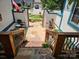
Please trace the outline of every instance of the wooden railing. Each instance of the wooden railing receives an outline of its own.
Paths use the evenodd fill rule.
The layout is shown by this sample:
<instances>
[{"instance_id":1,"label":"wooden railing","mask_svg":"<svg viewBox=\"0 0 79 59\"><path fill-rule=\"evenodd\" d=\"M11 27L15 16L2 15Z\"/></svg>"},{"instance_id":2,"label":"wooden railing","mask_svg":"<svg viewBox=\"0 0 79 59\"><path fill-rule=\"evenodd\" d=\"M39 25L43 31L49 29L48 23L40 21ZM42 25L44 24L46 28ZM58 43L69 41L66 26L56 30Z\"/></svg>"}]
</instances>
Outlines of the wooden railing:
<instances>
[{"instance_id":1,"label":"wooden railing","mask_svg":"<svg viewBox=\"0 0 79 59\"><path fill-rule=\"evenodd\" d=\"M17 50L21 44L24 40L24 29L16 29L18 30L14 30L9 32L1 32L0 35L0 41L3 46L3 50L5 51L5 54L7 58L10 58L15 56L17 52Z\"/></svg>"},{"instance_id":2,"label":"wooden railing","mask_svg":"<svg viewBox=\"0 0 79 59\"><path fill-rule=\"evenodd\" d=\"M53 52L53 56L57 56L61 54L63 52L68 53L66 54L71 54L72 53L73 54L71 51L74 51L75 52L74 55L75 53L79 52L78 50L79 48L79 32L57 32L59 33L55 32L49 30L46 30L46 41L52 40L50 42L51 45L50 46ZM51 36L51 40L50 38ZM76 52L76 51L77 51L78 52Z\"/></svg>"}]
</instances>

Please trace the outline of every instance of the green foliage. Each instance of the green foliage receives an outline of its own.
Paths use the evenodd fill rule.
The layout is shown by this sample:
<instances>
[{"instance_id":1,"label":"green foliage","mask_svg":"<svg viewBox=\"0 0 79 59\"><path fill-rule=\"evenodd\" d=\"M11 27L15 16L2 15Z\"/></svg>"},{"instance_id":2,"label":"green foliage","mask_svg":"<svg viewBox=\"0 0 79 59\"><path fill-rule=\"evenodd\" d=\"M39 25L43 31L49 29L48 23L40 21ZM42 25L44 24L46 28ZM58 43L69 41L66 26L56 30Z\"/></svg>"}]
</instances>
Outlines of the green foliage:
<instances>
[{"instance_id":1,"label":"green foliage","mask_svg":"<svg viewBox=\"0 0 79 59\"><path fill-rule=\"evenodd\" d=\"M79 7L79 0L77 0L78 5Z\"/></svg>"},{"instance_id":2,"label":"green foliage","mask_svg":"<svg viewBox=\"0 0 79 59\"><path fill-rule=\"evenodd\" d=\"M68 4L71 5L73 1L76 1L77 2L77 6L79 6L79 0L68 0Z\"/></svg>"},{"instance_id":3,"label":"green foliage","mask_svg":"<svg viewBox=\"0 0 79 59\"><path fill-rule=\"evenodd\" d=\"M48 48L50 46L46 43L42 44L43 48Z\"/></svg>"},{"instance_id":4,"label":"green foliage","mask_svg":"<svg viewBox=\"0 0 79 59\"><path fill-rule=\"evenodd\" d=\"M74 0L68 0L68 4L71 5L73 1Z\"/></svg>"},{"instance_id":5,"label":"green foliage","mask_svg":"<svg viewBox=\"0 0 79 59\"><path fill-rule=\"evenodd\" d=\"M43 17L42 15L35 15L29 14L29 20L32 22L41 21Z\"/></svg>"},{"instance_id":6,"label":"green foliage","mask_svg":"<svg viewBox=\"0 0 79 59\"><path fill-rule=\"evenodd\" d=\"M64 7L64 0L41 0L43 8L44 8L48 10L62 10Z\"/></svg>"}]
</instances>

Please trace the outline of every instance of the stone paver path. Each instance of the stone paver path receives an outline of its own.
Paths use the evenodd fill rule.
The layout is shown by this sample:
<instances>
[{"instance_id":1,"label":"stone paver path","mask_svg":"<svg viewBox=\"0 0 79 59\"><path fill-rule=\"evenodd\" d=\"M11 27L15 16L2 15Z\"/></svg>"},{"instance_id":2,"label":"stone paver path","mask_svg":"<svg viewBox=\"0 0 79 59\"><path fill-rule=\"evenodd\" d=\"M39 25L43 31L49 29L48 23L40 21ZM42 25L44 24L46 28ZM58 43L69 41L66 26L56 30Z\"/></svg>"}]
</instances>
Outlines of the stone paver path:
<instances>
[{"instance_id":1,"label":"stone paver path","mask_svg":"<svg viewBox=\"0 0 79 59\"><path fill-rule=\"evenodd\" d=\"M45 28L42 27L42 23L40 22L33 22L35 23L30 23L30 27L28 28L26 36L26 40L30 41L27 43L28 44L24 46L27 47L42 47L42 45L45 41Z\"/></svg>"}]
</instances>

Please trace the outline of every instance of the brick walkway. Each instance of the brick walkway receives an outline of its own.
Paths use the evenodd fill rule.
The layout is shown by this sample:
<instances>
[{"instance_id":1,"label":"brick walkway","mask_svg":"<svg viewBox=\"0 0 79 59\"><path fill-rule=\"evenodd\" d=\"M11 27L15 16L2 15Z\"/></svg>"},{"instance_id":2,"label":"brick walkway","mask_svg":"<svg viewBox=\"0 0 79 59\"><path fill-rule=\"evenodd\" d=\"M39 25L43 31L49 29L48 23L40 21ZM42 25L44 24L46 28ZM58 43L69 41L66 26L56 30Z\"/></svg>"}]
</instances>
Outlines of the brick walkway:
<instances>
[{"instance_id":1,"label":"brick walkway","mask_svg":"<svg viewBox=\"0 0 79 59\"><path fill-rule=\"evenodd\" d=\"M26 40L28 40L29 41L25 47L42 47L42 45L45 41L45 28L42 27L42 23L40 22L33 22L35 23L30 23L30 27L28 28L26 36Z\"/></svg>"}]
</instances>

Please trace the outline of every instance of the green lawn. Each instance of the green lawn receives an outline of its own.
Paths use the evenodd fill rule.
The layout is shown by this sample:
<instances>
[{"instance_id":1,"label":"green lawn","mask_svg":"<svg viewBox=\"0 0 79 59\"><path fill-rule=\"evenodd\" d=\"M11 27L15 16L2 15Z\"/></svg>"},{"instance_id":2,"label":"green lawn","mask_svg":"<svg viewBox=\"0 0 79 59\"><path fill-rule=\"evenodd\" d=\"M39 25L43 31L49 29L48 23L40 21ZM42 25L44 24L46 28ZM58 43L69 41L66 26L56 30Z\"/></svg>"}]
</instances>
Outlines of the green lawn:
<instances>
[{"instance_id":1,"label":"green lawn","mask_svg":"<svg viewBox=\"0 0 79 59\"><path fill-rule=\"evenodd\" d=\"M42 15L33 15L29 14L29 20L33 22L40 21L44 18L43 17Z\"/></svg>"}]
</instances>

